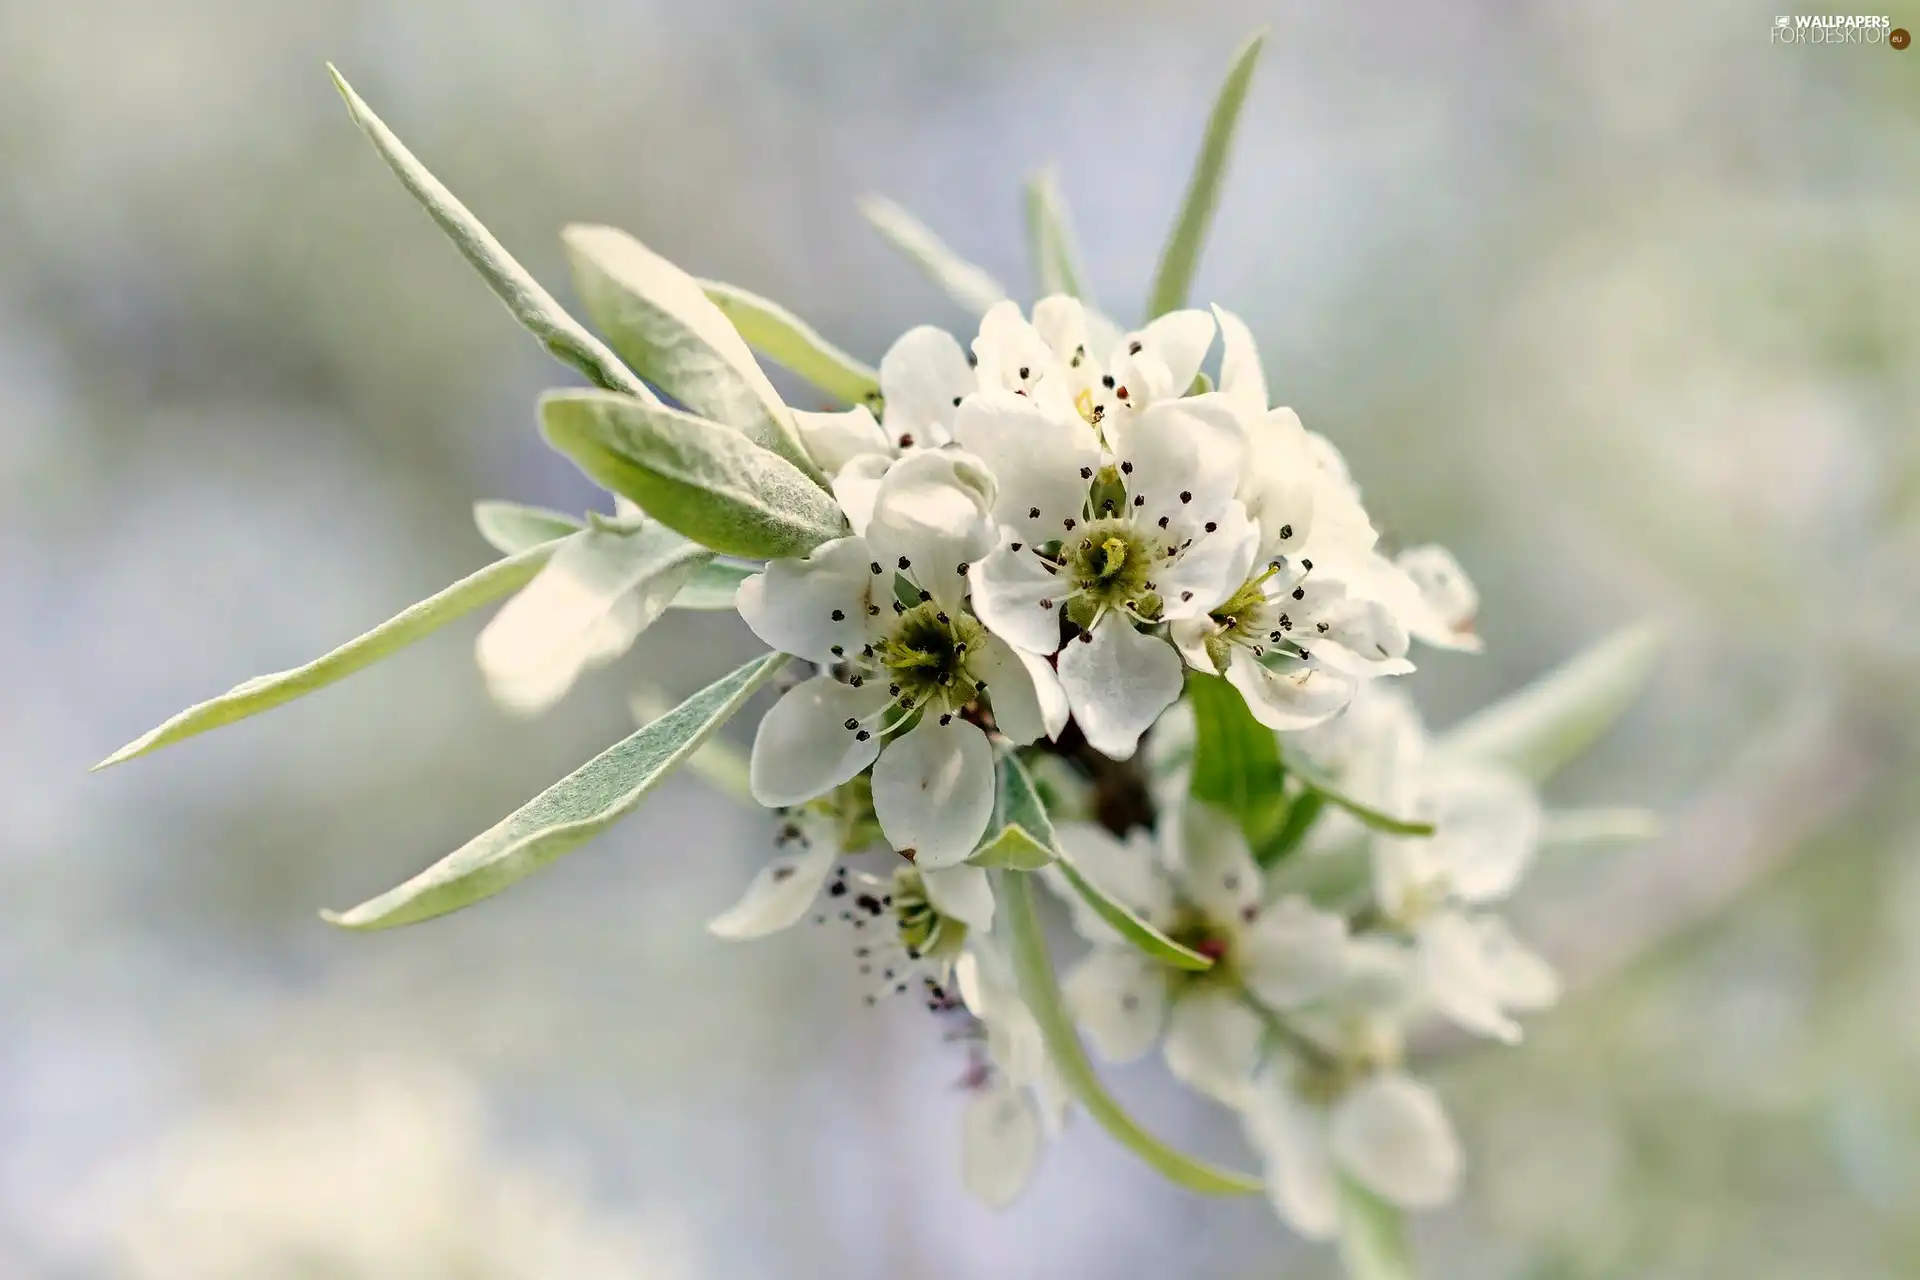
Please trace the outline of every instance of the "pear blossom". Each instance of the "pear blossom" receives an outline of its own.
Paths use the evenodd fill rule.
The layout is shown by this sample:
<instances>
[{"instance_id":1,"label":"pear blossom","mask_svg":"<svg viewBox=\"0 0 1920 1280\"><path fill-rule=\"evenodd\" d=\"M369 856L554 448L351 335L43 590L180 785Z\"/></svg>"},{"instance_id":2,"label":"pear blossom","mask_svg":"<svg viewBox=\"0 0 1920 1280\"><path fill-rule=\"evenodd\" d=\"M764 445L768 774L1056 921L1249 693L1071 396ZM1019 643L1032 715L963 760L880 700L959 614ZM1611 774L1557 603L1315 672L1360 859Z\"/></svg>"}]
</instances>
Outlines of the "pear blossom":
<instances>
[{"instance_id":1,"label":"pear blossom","mask_svg":"<svg viewBox=\"0 0 1920 1280\"><path fill-rule=\"evenodd\" d=\"M1348 717L1298 737L1299 744L1324 767L1334 768L1348 795L1386 811L1434 824L1430 838L1371 833L1373 895L1382 919L1413 941L1426 1000L1439 1012L1468 1031L1513 1043L1521 1031L1509 1012L1543 1009L1558 999L1558 982L1548 964L1517 940L1504 923L1480 909L1510 895L1535 854L1541 827L1541 806L1529 783L1502 768L1450 758L1432 748L1415 707L1399 692L1370 686Z\"/></svg>"},{"instance_id":2,"label":"pear blossom","mask_svg":"<svg viewBox=\"0 0 1920 1280\"><path fill-rule=\"evenodd\" d=\"M1179 310L1156 318L1138 330L1122 335L1113 323L1069 296L1053 295L1035 304L1030 323L1013 302L1000 302L984 315L974 346L981 390L996 389L1027 395L1050 412L1077 416L1096 429L1139 413L1154 404L1187 395L1215 336L1213 318L1206 310Z\"/></svg>"},{"instance_id":3,"label":"pear blossom","mask_svg":"<svg viewBox=\"0 0 1920 1280\"><path fill-rule=\"evenodd\" d=\"M757 802L776 808L804 803L872 768L872 798L879 825L893 847L930 869L952 866L973 851L991 813L994 785L993 751L981 726L967 716L989 706L995 730L1016 744L1059 733L1068 709L1051 667L990 633L966 606L967 568L991 546L990 508L996 484L977 459L956 449L919 450L890 463L867 508L848 508L854 535L826 542L803 559L775 561L740 585L736 605L749 626L768 644L819 664L821 672L791 688L761 721L750 758L750 787Z\"/></svg>"},{"instance_id":4,"label":"pear blossom","mask_svg":"<svg viewBox=\"0 0 1920 1280\"><path fill-rule=\"evenodd\" d=\"M1028 386L983 390L964 399L953 424L955 441L986 464L998 482L991 515L999 530L998 546L970 564L974 609L989 630L1029 656L1058 655L1059 680L1076 721L1092 746L1115 759L1131 756L1142 733L1180 693L1181 657L1157 629L1163 623L1202 615L1247 577L1260 535L1233 494L1242 448L1226 414L1205 397L1161 399L1139 410L1108 416L1082 401L1085 414L1045 388L1062 370L1057 364L1042 376L1025 364ZM1014 313L1004 327L1028 333L1043 354L1051 348ZM1076 640L1063 646L1062 617L1076 628ZM983 383L1000 362L983 352Z\"/></svg>"},{"instance_id":5,"label":"pear blossom","mask_svg":"<svg viewBox=\"0 0 1920 1280\"><path fill-rule=\"evenodd\" d=\"M1086 873L1148 924L1216 962L1202 974L1167 966L1126 943L1076 895L1066 894L1077 930L1095 946L1062 983L1068 1005L1100 1054L1116 1064L1134 1060L1159 1043L1170 1071L1189 1086L1229 1105L1240 1106L1263 1055L1271 1014L1307 1008L1330 992L1343 978L1347 928L1344 919L1315 909L1296 896L1265 905L1263 877L1236 825L1196 803L1182 817L1180 832L1156 839L1137 828L1123 841L1090 824L1062 824L1057 831L1063 848Z\"/></svg>"}]
</instances>

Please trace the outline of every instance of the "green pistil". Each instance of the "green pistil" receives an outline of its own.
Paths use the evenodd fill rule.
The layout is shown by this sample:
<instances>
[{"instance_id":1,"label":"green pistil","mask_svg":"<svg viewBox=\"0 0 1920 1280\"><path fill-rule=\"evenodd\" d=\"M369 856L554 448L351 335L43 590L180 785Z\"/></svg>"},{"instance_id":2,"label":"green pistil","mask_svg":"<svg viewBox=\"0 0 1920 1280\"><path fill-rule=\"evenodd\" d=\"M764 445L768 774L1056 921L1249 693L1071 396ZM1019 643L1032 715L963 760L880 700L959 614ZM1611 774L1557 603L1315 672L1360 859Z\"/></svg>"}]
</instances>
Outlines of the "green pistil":
<instances>
[{"instance_id":1,"label":"green pistil","mask_svg":"<svg viewBox=\"0 0 1920 1280\"><path fill-rule=\"evenodd\" d=\"M1130 604L1150 594L1149 579L1153 562L1153 549L1138 536L1128 520L1111 519L1096 521L1062 542L1063 575L1076 593L1088 601L1095 614Z\"/></svg>"},{"instance_id":2,"label":"green pistil","mask_svg":"<svg viewBox=\"0 0 1920 1280\"><path fill-rule=\"evenodd\" d=\"M903 708L936 705L952 712L972 701L976 690L966 671L968 655L978 649L984 635L978 624L964 612L948 614L935 602L924 602L902 613L888 637L876 647L876 657L886 669L891 683L899 688L897 699Z\"/></svg>"}]
</instances>

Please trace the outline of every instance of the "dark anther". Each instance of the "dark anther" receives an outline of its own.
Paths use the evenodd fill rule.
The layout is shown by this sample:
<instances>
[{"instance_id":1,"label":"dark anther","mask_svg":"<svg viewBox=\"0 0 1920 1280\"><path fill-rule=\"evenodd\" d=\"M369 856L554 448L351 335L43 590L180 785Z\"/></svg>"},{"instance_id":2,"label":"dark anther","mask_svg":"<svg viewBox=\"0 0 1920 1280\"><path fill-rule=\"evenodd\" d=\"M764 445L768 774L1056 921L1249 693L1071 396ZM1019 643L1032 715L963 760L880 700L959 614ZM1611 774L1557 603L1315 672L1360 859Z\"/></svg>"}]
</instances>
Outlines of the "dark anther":
<instances>
[{"instance_id":1,"label":"dark anther","mask_svg":"<svg viewBox=\"0 0 1920 1280\"><path fill-rule=\"evenodd\" d=\"M859 721L855 718L850 717L844 721L845 728L850 731L855 730L859 727Z\"/></svg>"},{"instance_id":2,"label":"dark anther","mask_svg":"<svg viewBox=\"0 0 1920 1280\"><path fill-rule=\"evenodd\" d=\"M1218 523L1209 521L1204 526L1204 531L1208 533L1216 532Z\"/></svg>"},{"instance_id":3,"label":"dark anther","mask_svg":"<svg viewBox=\"0 0 1920 1280\"><path fill-rule=\"evenodd\" d=\"M1021 366L1018 372L1019 379L1026 380L1030 375L1030 368L1027 366Z\"/></svg>"},{"instance_id":4,"label":"dark anther","mask_svg":"<svg viewBox=\"0 0 1920 1280\"><path fill-rule=\"evenodd\" d=\"M1080 549L1083 553L1092 550L1092 543L1090 538L1081 540Z\"/></svg>"},{"instance_id":5,"label":"dark anther","mask_svg":"<svg viewBox=\"0 0 1920 1280\"><path fill-rule=\"evenodd\" d=\"M1130 475L1133 470L1133 464L1129 461L1123 461L1120 466L1122 474Z\"/></svg>"},{"instance_id":6,"label":"dark anther","mask_svg":"<svg viewBox=\"0 0 1920 1280\"><path fill-rule=\"evenodd\" d=\"M845 616L844 611L836 608L831 612L831 619L836 622L845 621Z\"/></svg>"},{"instance_id":7,"label":"dark anther","mask_svg":"<svg viewBox=\"0 0 1920 1280\"><path fill-rule=\"evenodd\" d=\"M849 681L851 687L857 688L861 687L864 682L864 677L857 675L853 675Z\"/></svg>"},{"instance_id":8,"label":"dark anther","mask_svg":"<svg viewBox=\"0 0 1920 1280\"><path fill-rule=\"evenodd\" d=\"M1321 622L1317 624L1317 629L1320 634L1325 634L1330 630L1329 623Z\"/></svg>"},{"instance_id":9,"label":"dark anther","mask_svg":"<svg viewBox=\"0 0 1920 1280\"><path fill-rule=\"evenodd\" d=\"M969 562L960 562L956 567L956 573L960 576L966 576L970 568Z\"/></svg>"},{"instance_id":10,"label":"dark anther","mask_svg":"<svg viewBox=\"0 0 1920 1280\"><path fill-rule=\"evenodd\" d=\"M1093 473L1091 467L1083 466L1080 470L1080 475L1083 480L1091 480Z\"/></svg>"},{"instance_id":11,"label":"dark anther","mask_svg":"<svg viewBox=\"0 0 1920 1280\"><path fill-rule=\"evenodd\" d=\"M905 605L901 602L896 600L892 602L892 608L896 614L904 614L905 610Z\"/></svg>"},{"instance_id":12,"label":"dark anther","mask_svg":"<svg viewBox=\"0 0 1920 1280\"><path fill-rule=\"evenodd\" d=\"M1132 501L1134 506L1139 507L1144 505L1145 501L1144 495L1135 495Z\"/></svg>"},{"instance_id":13,"label":"dark anther","mask_svg":"<svg viewBox=\"0 0 1920 1280\"><path fill-rule=\"evenodd\" d=\"M1113 375L1109 374L1102 377L1102 385L1110 389L1115 386L1115 379Z\"/></svg>"},{"instance_id":14,"label":"dark anther","mask_svg":"<svg viewBox=\"0 0 1920 1280\"><path fill-rule=\"evenodd\" d=\"M1279 531L1279 535L1283 540L1290 539L1293 535L1292 526L1289 524L1283 524Z\"/></svg>"},{"instance_id":15,"label":"dark anther","mask_svg":"<svg viewBox=\"0 0 1920 1280\"><path fill-rule=\"evenodd\" d=\"M953 717L951 713L941 715L939 723L943 727L951 724Z\"/></svg>"},{"instance_id":16,"label":"dark anther","mask_svg":"<svg viewBox=\"0 0 1920 1280\"><path fill-rule=\"evenodd\" d=\"M1303 558L1301 562L1303 570L1307 571L1311 571L1313 567L1312 560Z\"/></svg>"},{"instance_id":17,"label":"dark anther","mask_svg":"<svg viewBox=\"0 0 1920 1280\"><path fill-rule=\"evenodd\" d=\"M870 731L861 728L855 735L857 741L866 741L870 739L871 735Z\"/></svg>"},{"instance_id":18,"label":"dark anther","mask_svg":"<svg viewBox=\"0 0 1920 1280\"><path fill-rule=\"evenodd\" d=\"M876 605L870 604L867 611L870 616L877 616L880 612L880 608Z\"/></svg>"},{"instance_id":19,"label":"dark anther","mask_svg":"<svg viewBox=\"0 0 1920 1280\"><path fill-rule=\"evenodd\" d=\"M1179 496L1180 500L1183 504L1190 503L1192 499L1192 495L1190 491L1182 491Z\"/></svg>"},{"instance_id":20,"label":"dark anther","mask_svg":"<svg viewBox=\"0 0 1920 1280\"><path fill-rule=\"evenodd\" d=\"M889 684L889 695L895 697L899 696L901 689L897 683Z\"/></svg>"},{"instance_id":21,"label":"dark anther","mask_svg":"<svg viewBox=\"0 0 1920 1280\"><path fill-rule=\"evenodd\" d=\"M1019 552L1022 548L1022 543L1016 541L1016 542L1011 543L1009 549L1014 552Z\"/></svg>"},{"instance_id":22,"label":"dark anther","mask_svg":"<svg viewBox=\"0 0 1920 1280\"><path fill-rule=\"evenodd\" d=\"M952 402L955 408L961 405L963 397L959 396L954 397Z\"/></svg>"},{"instance_id":23,"label":"dark anther","mask_svg":"<svg viewBox=\"0 0 1920 1280\"><path fill-rule=\"evenodd\" d=\"M943 612L941 612L936 614L937 621L943 624L948 624L950 620L949 616Z\"/></svg>"},{"instance_id":24,"label":"dark anther","mask_svg":"<svg viewBox=\"0 0 1920 1280\"><path fill-rule=\"evenodd\" d=\"M903 433L898 439L899 447L903 449L912 447L914 443L914 437L909 433Z\"/></svg>"},{"instance_id":25,"label":"dark anther","mask_svg":"<svg viewBox=\"0 0 1920 1280\"><path fill-rule=\"evenodd\" d=\"M1128 351L1130 355L1139 355L1143 349L1142 343L1136 340L1129 343Z\"/></svg>"},{"instance_id":26,"label":"dark anther","mask_svg":"<svg viewBox=\"0 0 1920 1280\"><path fill-rule=\"evenodd\" d=\"M1181 598L1183 602L1190 601L1193 595L1192 590L1184 590L1181 594Z\"/></svg>"},{"instance_id":27,"label":"dark anther","mask_svg":"<svg viewBox=\"0 0 1920 1280\"><path fill-rule=\"evenodd\" d=\"M1292 596L1296 601L1303 600L1305 593L1303 587L1298 587L1292 592Z\"/></svg>"},{"instance_id":28,"label":"dark anther","mask_svg":"<svg viewBox=\"0 0 1920 1280\"><path fill-rule=\"evenodd\" d=\"M877 561L870 563L870 570L873 575L878 575L883 572L882 567Z\"/></svg>"},{"instance_id":29,"label":"dark anther","mask_svg":"<svg viewBox=\"0 0 1920 1280\"><path fill-rule=\"evenodd\" d=\"M1040 509L1036 506L1032 506L1028 512L1029 518L1038 518L1040 515Z\"/></svg>"},{"instance_id":30,"label":"dark anther","mask_svg":"<svg viewBox=\"0 0 1920 1280\"><path fill-rule=\"evenodd\" d=\"M840 645L832 645L829 651L836 657L844 657L844 648ZM835 621L842 620L840 617L836 617ZM836 615L840 612L836 610Z\"/></svg>"},{"instance_id":31,"label":"dark anther","mask_svg":"<svg viewBox=\"0 0 1920 1280\"><path fill-rule=\"evenodd\" d=\"M932 597L930 592L923 589L919 593L919 598L921 602L928 602Z\"/></svg>"},{"instance_id":32,"label":"dark anther","mask_svg":"<svg viewBox=\"0 0 1920 1280\"><path fill-rule=\"evenodd\" d=\"M848 886L844 878L835 878L829 886L829 895L835 897L844 896L848 891Z\"/></svg>"},{"instance_id":33,"label":"dark anther","mask_svg":"<svg viewBox=\"0 0 1920 1280\"><path fill-rule=\"evenodd\" d=\"M1157 524L1159 528L1166 529L1170 523L1170 517L1163 516L1158 519Z\"/></svg>"},{"instance_id":34,"label":"dark anther","mask_svg":"<svg viewBox=\"0 0 1920 1280\"><path fill-rule=\"evenodd\" d=\"M910 559L904 555L898 558L897 564L899 569L904 571L910 568Z\"/></svg>"},{"instance_id":35,"label":"dark anther","mask_svg":"<svg viewBox=\"0 0 1920 1280\"><path fill-rule=\"evenodd\" d=\"M1064 528L1070 532L1076 525L1076 520L1070 517L1063 521Z\"/></svg>"},{"instance_id":36,"label":"dark anther","mask_svg":"<svg viewBox=\"0 0 1920 1280\"><path fill-rule=\"evenodd\" d=\"M1039 600L1039 607L1045 610L1050 610L1053 605L1053 600L1046 598Z\"/></svg>"}]
</instances>

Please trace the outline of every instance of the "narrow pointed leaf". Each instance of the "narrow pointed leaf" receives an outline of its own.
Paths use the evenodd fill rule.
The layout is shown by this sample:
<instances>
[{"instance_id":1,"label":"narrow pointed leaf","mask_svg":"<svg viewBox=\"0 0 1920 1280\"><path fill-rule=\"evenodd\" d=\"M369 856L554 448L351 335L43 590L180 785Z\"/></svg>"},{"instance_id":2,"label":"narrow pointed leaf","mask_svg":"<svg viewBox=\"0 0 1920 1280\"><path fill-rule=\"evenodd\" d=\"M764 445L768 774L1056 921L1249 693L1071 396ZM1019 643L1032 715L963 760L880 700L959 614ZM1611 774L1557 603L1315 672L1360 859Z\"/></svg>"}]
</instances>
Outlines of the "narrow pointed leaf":
<instances>
[{"instance_id":1,"label":"narrow pointed leaf","mask_svg":"<svg viewBox=\"0 0 1920 1280\"><path fill-rule=\"evenodd\" d=\"M1340 1253L1351 1280L1414 1280L1417 1270L1400 1211L1350 1180L1342 1178L1340 1194Z\"/></svg>"},{"instance_id":2,"label":"narrow pointed leaf","mask_svg":"<svg viewBox=\"0 0 1920 1280\"><path fill-rule=\"evenodd\" d=\"M1254 850L1268 845L1280 825L1286 804L1284 786L1286 771L1274 732L1255 720L1237 689L1220 677L1189 671L1186 689L1195 721L1195 746L1189 789L1194 798L1221 809L1239 822Z\"/></svg>"},{"instance_id":3,"label":"narrow pointed leaf","mask_svg":"<svg viewBox=\"0 0 1920 1280\"><path fill-rule=\"evenodd\" d=\"M1542 848L1559 848L1564 849L1643 842L1657 837L1662 829L1658 815L1648 810L1631 808L1595 809L1549 811L1544 818L1539 841Z\"/></svg>"},{"instance_id":4,"label":"narrow pointed leaf","mask_svg":"<svg viewBox=\"0 0 1920 1280\"><path fill-rule=\"evenodd\" d=\"M1616 632L1523 689L1473 715L1437 739L1438 750L1462 758L1504 766L1537 783L1546 780L1590 747L1625 711L1642 691L1651 673L1660 645L1660 633L1656 627L1641 625Z\"/></svg>"},{"instance_id":5,"label":"narrow pointed leaf","mask_svg":"<svg viewBox=\"0 0 1920 1280\"><path fill-rule=\"evenodd\" d=\"M1210 114L1200 153L1179 213L1165 247L1149 294L1148 319L1186 306L1201 251L1215 211L1237 122L1265 36L1263 31L1250 38L1236 54Z\"/></svg>"},{"instance_id":6,"label":"narrow pointed leaf","mask_svg":"<svg viewBox=\"0 0 1920 1280\"><path fill-rule=\"evenodd\" d=\"M611 351L565 311L504 248L459 200L422 165L349 85L330 63L329 71L356 124L363 130L404 186L426 210L509 310L558 360L578 370L598 386L649 399L653 395Z\"/></svg>"},{"instance_id":7,"label":"narrow pointed leaf","mask_svg":"<svg viewBox=\"0 0 1920 1280\"><path fill-rule=\"evenodd\" d=\"M1435 827L1429 822L1406 818L1387 813L1347 796L1332 782L1306 766L1304 762L1296 760L1291 763L1290 770L1293 776L1308 789L1308 794L1316 794L1325 802L1343 810L1369 828L1388 834L1404 836L1432 836Z\"/></svg>"},{"instance_id":8,"label":"narrow pointed leaf","mask_svg":"<svg viewBox=\"0 0 1920 1280\"><path fill-rule=\"evenodd\" d=\"M1198 972L1212 968L1213 960L1169 938L1091 881L1063 850L1056 849L1057 858L1053 865L1074 890L1101 919L1131 945L1157 961L1181 969Z\"/></svg>"},{"instance_id":9,"label":"narrow pointed leaf","mask_svg":"<svg viewBox=\"0 0 1920 1280\"><path fill-rule=\"evenodd\" d=\"M1027 769L1012 752L1006 752L998 762L994 813L987 827L988 836L968 861L980 866L1005 868L1021 871L1037 870L1054 862L1058 856L1056 834L1050 818Z\"/></svg>"},{"instance_id":10,"label":"narrow pointed leaf","mask_svg":"<svg viewBox=\"0 0 1920 1280\"><path fill-rule=\"evenodd\" d=\"M1308 789L1297 794L1288 806L1281 826L1267 844L1255 848L1256 859L1263 868L1271 868L1296 849L1315 823L1327 803L1324 793Z\"/></svg>"},{"instance_id":11,"label":"narrow pointed leaf","mask_svg":"<svg viewBox=\"0 0 1920 1280\"><path fill-rule=\"evenodd\" d=\"M734 429L756 444L779 455L817 481L819 476L800 442L788 410L735 327L708 298L699 281L624 232L606 226L576 225L564 229L563 238L585 307L616 350L642 377L697 414Z\"/></svg>"},{"instance_id":12,"label":"narrow pointed leaf","mask_svg":"<svg viewBox=\"0 0 1920 1280\"><path fill-rule=\"evenodd\" d=\"M620 657L666 608L697 567L711 559L711 552L656 522L647 520L632 528L598 524L569 539L529 585L505 605L479 635L475 655L490 692L502 705L525 714L545 710L562 698L585 670Z\"/></svg>"},{"instance_id":13,"label":"narrow pointed leaf","mask_svg":"<svg viewBox=\"0 0 1920 1280\"><path fill-rule=\"evenodd\" d=\"M900 206L882 197L869 195L861 200L861 212L878 231L911 259L962 308L979 316L1008 296L1005 288L989 274L961 258L921 222Z\"/></svg>"},{"instance_id":14,"label":"narrow pointed leaf","mask_svg":"<svg viewBox=\"0 0 1920 1280\"><path fill-rule=\"evenodd\" d=\"M684 767L723 794L744 804L758 806L751 794L749 757L742 750L717 735L707 740L684 761ZM648 685L635 687L629 696L628 707L637 724L644 726L658 719L670 709L668 702L658 689Z\"/></svg>"},{"instance_id":15,"label":"narrow pointed leaf","mask_svg":"<svg viewBox=\"0 0 1920 1280\"><path fill-rule=\"evenodd\" d=\"M700 287L751 348L843 403L878 405L880 393L877 371L849 355L787 309L774 302L733 285L703 280Z\"/></svg>"},{"instance_id":16,"label":"narrow pointed leaf","mask_svg":"<svg viewBox=\"0 0 1920 1280\"><path fill-rule=\"evenodd\" d=\"M1031 260L1041 296L1063 294L1091 302L1086 290L1076 239L1055 170L1048 168L1030 176L1026 189L1026 216Z\"/></svg>"},{"instance_id":17,"label":"narrow pointed leaf","mask_svg":"<svg viewBox=\"0 0 1920 1280\"><path fill-rule=\"evenodd\" d=\"M739 557L772 558L803 556L821 543L847 533L844 517L834 499L779 455L757 446L737 431L693 415L602 391L552 392L541 403L542 428L548 442L595 481L637 503L649 516L712 550Z\"/></svg>"},{"instance_id":18,"label":"narrow pointed leaf","mask_svg":"<svg viewBox=\"0 0 1920 1280\"><path fill-rule=\"evenodd\" d=\"M480 606L514 592L529 583L563 543L564 539L541 544L490 564L325 655L303 666L250 679L224 694L183 711L94 766L101 769L284 704L333 683L388 656Z\"/></svg>"},{"instance_id":19,"label":"narrow pointed leaf","mask_svg":"<svg viewBox=\"0 0 1920 1280\"><path fill-rule=\"evenodd\" d=\"M1261 1180L1202 1162L1173 1149L1144 1130L1102 1086L1068 1013L1051 965L1034 900L1030 875L1018 872L996 872L996 896L1009 931L1013 964L1020 993L1039 1026L1048 1052L1075 1098L1108 1133L1167 1179L1190 1190L1213 1195L1253 1194L1262 1191Z\"/></svg>"},{"instance_id":20,"label":"narrow pointed leaf","mask_svg":"<svg viewBox=\"0 0 1920 1280\"><path fill-rule=\"evenodd\" d=\"M482 500L474 504L473 512L476 526L485 540L502 554L511 555L535 545L576 532L584 527L581 521L557 511L500 500Z\"/></svg>"},{"instance_id":21,"label":"narrow pointed leaf","mask_svg":"<svg viewBox=\"0 0 1920 1280\"><path fill-rule=\"evenodd\" d=\"M602 833L639 805L649 792L691 754L788 660L776 652L750 661L599 755L476 838L400 886L344 912L322 914L331 923L347 929L375 930L424 921L486 899Z\"/></svg>"},{"instance_id":22,"label":"narrow pointed leaf","mask_svg":"<svg viewBox=\"0 0 1920 1280\"><path fill-rule=\"evenodd\" d=\"M712 561L697 568L672 602L671 608L698 611L734 611L738 584L761 570L755 566L719 561Z\"/></svg>"}]
</instances>

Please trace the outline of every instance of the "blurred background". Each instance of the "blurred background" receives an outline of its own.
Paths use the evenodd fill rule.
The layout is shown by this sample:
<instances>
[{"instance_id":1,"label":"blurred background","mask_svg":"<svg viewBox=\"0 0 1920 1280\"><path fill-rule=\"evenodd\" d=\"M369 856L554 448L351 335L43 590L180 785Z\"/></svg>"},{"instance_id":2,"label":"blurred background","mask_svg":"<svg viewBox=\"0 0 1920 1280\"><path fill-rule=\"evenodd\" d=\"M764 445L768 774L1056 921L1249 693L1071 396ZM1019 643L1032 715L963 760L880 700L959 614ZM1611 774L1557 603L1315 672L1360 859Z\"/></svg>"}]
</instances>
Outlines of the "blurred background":
<instances>
[{"instance_id":1,"label":"blurred background","mask_svg":"<svg viewBox=\"0 0 1920 1280\"><path fill-rule=\"evenodd\" d=\"M1578 989L1515 1050L1470 1050L1435 1068L1471 1153L1467 1195L1417 1230L1430 1274L1469 1277L1893 1277L1920 1274L1920 718L1920 253L1920 51L1770 46L1772 12L1751 4L1310 4L649 2L0 0L0 915L0 1276L1326 1277L1334 1258L1291 1240L1262 1203L1204 1201L1163 1184L1081 1118L1008 1213L967 1201L957 1173L961 1056L913 1005L865 1009L843 938L807 927L755 946L722 945L701 928L770 853L768 821L681 777L601 842L478 909L392 935L344 936L317 920L418 870L632 727L625 698L637 677L683 694L757 648L737 618L673 615L547 718L521 724L487 704L464 623L315 698L96 777L90 763L190 702L317 654L486 561L468 504L492 495L580 510L591 491L533 432L534 395L571 379L515 327L351 126L322 68L333 59L399 134L563 300L562 223L612 221L688 268L780 299L869 361L910 324L967 321L862 223L855 197L885 192L1026 296L1017 184L1057 160L1102 304L1135 316L1227 57L1249 28L1272 26L1197 291L1250 320L1277 395L1343 448L1393 540L1449 542L1482 587L1485 656L1427 655L1414 687L1441 725L1632 619L1662 619L1671 637L1651 694L1601 749L1552 786L1554 803L1648 803L1668 821L1652 846L1562 857L1536 874L1515 909ZM1234 1124L1141 1065L1115 1079L1149 1124L1191 1148L1246 1162Z\"/></svg>"}]
</instances>

